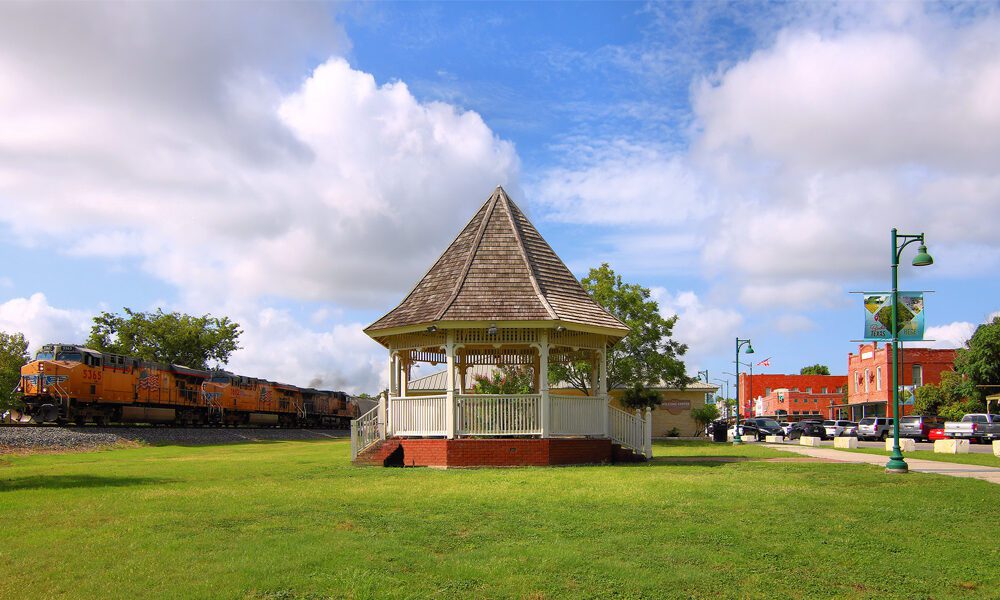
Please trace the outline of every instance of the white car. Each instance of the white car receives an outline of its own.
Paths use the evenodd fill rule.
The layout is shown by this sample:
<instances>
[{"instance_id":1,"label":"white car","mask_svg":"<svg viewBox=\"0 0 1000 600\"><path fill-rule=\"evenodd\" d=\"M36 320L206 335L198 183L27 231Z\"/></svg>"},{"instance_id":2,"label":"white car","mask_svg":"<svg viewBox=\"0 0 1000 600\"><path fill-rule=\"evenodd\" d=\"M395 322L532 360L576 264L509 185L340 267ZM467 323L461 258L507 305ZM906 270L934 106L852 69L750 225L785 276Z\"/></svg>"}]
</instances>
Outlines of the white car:
<instances>
[{"instance_id":1,"label":"white car","mask_svg":"<svg viewBox=\"0 0 1000 600\"><path fill-rule=\"evenodd\" d=\"M826 432L829 437L837 437L845 434L844 431L853 429L854 436L857 434L857 424L853 422L845 420L824 420L822 423Z\"/></svg>"}]
</instances>

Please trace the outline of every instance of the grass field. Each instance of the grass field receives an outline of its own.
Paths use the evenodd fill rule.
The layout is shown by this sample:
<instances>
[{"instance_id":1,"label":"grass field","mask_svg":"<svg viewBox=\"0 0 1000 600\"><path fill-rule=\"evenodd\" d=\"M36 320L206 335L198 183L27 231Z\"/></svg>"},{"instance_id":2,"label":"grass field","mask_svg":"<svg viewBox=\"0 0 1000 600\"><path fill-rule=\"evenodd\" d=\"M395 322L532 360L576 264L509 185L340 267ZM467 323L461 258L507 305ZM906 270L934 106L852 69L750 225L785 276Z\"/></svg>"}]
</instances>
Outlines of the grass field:
<instances>
[{"instance_id":1,"label":"grass field","mask_svg":"<svg viewBox=\"0 0 1000 600\"><path fill-rule=\"evenodd\" d=\"M931 450L914 450L916 451L903 452L904 458L909 458L947 462L972 465L996 467L1000 468L1000 458L992 454L979 453L957 454L948 454L936 453ZM881 448L857 448L848 450L849 451L885 456L887 459L891 452L885 450Z\"/></svg>"},{"instance_id":2,"label":"grass field","mask_svg":"<svg viewBox=\"0 0 1000 600\"><path fill-rule=\"evenodd\" d=\"M0 467L0 561L7 575L0 579L0 598L149 598L557 598L787 597L954 598L995 597L1000 586L1000 549L982 526L1000 521L1000 488L982 481L924 475L893 478L868 465L750 461L675 462L689 456L748 456L763 459L784 454L767 448L675 442L658 444L652 465L466 470L351 468L346 441L265 443L196 447L151 447L86 453L10 457Z\"/></svg>"}]
</instances>

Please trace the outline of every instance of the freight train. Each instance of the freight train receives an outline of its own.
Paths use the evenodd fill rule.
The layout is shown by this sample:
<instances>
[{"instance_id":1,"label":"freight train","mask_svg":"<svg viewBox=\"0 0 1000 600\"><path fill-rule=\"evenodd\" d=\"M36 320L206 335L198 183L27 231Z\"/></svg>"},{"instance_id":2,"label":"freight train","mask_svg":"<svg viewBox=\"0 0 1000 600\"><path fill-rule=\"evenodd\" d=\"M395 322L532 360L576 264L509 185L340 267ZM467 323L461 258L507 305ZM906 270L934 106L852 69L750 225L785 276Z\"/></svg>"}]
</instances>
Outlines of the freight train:
<instances>
[{"instance_id":1,"label":"freight train","mask_svg":"<svg viewBox=\"0 0 1000 600\"><path fill-rule=\"evenodd\" d=\"M27 423L134 423L217 426L346 427L359 413L358 403L344 393L305 388L237 375L229 372L194 369L179 365L155 363L126 356L100 352L73 344L46 344L38 351L34 360L23 366L17 391L23 395L24 411L14 415L16 421Z\"/></svg>"}]
</instances>

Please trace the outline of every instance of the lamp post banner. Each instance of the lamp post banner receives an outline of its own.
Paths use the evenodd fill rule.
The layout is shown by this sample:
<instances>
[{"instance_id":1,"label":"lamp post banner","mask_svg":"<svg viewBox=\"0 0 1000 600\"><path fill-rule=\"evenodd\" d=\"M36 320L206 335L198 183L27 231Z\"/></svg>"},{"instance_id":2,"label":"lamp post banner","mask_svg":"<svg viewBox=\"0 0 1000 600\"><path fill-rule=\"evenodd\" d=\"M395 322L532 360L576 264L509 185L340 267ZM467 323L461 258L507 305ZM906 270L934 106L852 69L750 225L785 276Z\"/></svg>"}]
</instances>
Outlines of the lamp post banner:
<instances>
[{"instance_id":1,"label":"lamp post banner","mask_svg":"<svg viewBox=\"0 0 1000 600\"><path fill-rule=\"evenodd\" d=\"M863 294L865 313L865 326L864 339L869 341L884 340L892 340L891 322L892 318L892 294L885 292L872 292ZM911 292L899 291L898 296L897 314L898 322L898 341L923 341L925 323L924 318L924 301L923 292Z\"/></svg>"}]
</instances>

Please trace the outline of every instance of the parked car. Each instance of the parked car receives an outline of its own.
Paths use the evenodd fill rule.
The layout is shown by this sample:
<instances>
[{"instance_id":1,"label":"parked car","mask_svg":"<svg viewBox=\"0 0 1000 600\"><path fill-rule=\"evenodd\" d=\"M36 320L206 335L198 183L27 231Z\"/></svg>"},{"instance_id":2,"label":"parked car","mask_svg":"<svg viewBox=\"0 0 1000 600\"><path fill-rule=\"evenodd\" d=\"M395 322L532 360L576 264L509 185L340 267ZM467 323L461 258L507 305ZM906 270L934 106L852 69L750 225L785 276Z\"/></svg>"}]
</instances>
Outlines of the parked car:
<instances>
[{"instance_id":1,"label":"parked car","mask_svg":"<svg viewBox=\"0 0 1000 600\"><path fill-rule=\"evenodd\" d=\"M761 442L767 436L771 435L784 437L785 435L780 423L773 419L758 417L747 419L746 424L755 427L758 433L758 438Z\"/></svg>"},{"instance_id":2,"label":"parked car","mask_svg":"<svg viewBox=\"0 0 1000 600\"><path fill-rule=\"evenodd\" d=\"M856 431L857 424L846 420L823 420L823 425L829 437L835 437L842 436L845 429L852 428Z\"/></svg>"},{"instance_id":3,"label":"parked car","mask_svg":"<svg viewBox=\"0 0 1000 600\"><path fill-rule=\"evenodd\" d=\"M840 437L858 437L858 423L850 421L849 420L838 435Z\"/></svg>"},{"instance_id":4,"label":"parked car","mask_svg":"<svg viewBox=\"0 0 1000 600\"><path fill-rule=\"evenodd\" d=\"M931 429L944 428L943 420L934 417L918 415L902 416L900 422L900 437L929 441L929 437Z\"/></svg>"},{"instance_id":5,"label":"parked car","mask_svg":"<svg viewBox=\"0 0 1000 600\"><path fill-rule=\"evenodd\" d=\"M754 423L750 423L742 421L739 426L740 435L742 439L755 439L761 442L764 438ZM730 439L735 437L735 426L731 426L727 432Z\"/></svg>"},{"instance_id":6,"label":"parked car","mask_svg":"<svg viewBox=\"0 0 1000 600\"><path fill-rule=\"evenodd\" d=\"M946 437L954 439L968 439L973 442L979 443L989 440L1000 439L1000 415L992 414L965 414L960 422L946 422L944 427Z\"/></svg>"},{"instance_id":7,"label":"parked car","mask_svg":"<svg viewBox=\"0 0 1000 600\"><path fill-rule=\"evenodd\" d=\"M858 436L859 440L873 439L884 440L891 434L893 421L890 417L864 417L858 423Z\"/></svg>"},{"instance_id":8,"label":"parked car","mask_svg":"<svg viewBox=\"0 0 1000 600\"><path fill-rule=\"evenodd\" d=\"M780 422L781 427L784 435L787 437L788 432L790 429L794 424L793 422Z\"/></svg>"},{"instance_id":9,"label":"parked car","mask_svg":"<svg viewBox=\"0 0 1000 600\"><path fill-rule=\"evenodd\" d=\"M818 437L824 440L829 439L826 430L821 421L801 421L796 423L791 427L787 436L791 440L797 440L804 436Z\"/></svg>"},{"instance_id":10,"label":"parked car","mask_svg":"<svg viewBox=\"0 0 1000 600\"><path fill-rule=\"evenodd\" d=\"M947 439L943 426L942 428L931 429L928 434L928 441L934 441L938 440Z\"/></svg>"}]
</instances>

